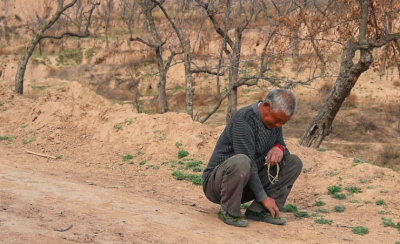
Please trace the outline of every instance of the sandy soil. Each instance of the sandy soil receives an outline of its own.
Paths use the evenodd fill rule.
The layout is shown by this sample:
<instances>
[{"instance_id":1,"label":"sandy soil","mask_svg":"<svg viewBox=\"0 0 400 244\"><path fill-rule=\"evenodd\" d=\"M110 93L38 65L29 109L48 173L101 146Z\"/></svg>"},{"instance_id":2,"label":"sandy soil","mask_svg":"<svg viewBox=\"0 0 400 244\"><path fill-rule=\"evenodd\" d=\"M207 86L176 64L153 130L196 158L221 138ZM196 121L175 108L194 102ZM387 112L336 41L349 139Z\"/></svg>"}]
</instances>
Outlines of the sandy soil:
<instances>
[{"instance_id":1,"label":"sandy soil","mask_svg":"<svg viewBox=\"0 0 400 244\"><path fill-rule=\"evenodd\" d=\"M301 211L307 211L310 215L317 207L313 206L316 200L323 200L329 212L323 217L334 220L332 225L314 224L315 217L305 219L297 218L291 213L283 213L288 219L288 224L280 227L251 221L248 228L240 229L226 225L217 218L218 206L209 202L202 193L202 188L186 181L177 181L170 175L178 167L172 167L171 160L177 160L177 141L190 153L190 157L207 162L223 126L215 129L192 121L187 115L173 113L158 115L137 114L131 106L113 105L76 82L68 82L57 80L45 80L46 84L52 84L47 93L36 101L16 96L8 89L0 86L0 135L17 136L0 142L0 243L54 243L79 242L102 243L321 243L393 243L400 240L398 229L383 226L379 211L387 211L391 213L383 216L393 219L395 223L400 221L400 206L398 202L399 173L367 164L352 165L353 158L346 158L332 151L321 152L298 146L296 139L287 139L288 149L302 158L306 172L301 175L288 199L288 203L296 204ZM351 195L345 200L336 200L327 194L327 187L335 184L362 187L363 193ZM26 150L52 155L64 155L59 161L27 154ZM354 235L350 228L360 225L370 228L367 236ZM127 153L136 155L131 164L122 160L121 156ZM345 213L337 213L332 210L338 203L346 207ZM384 199L387 205L378 207L375 203L379 199ZM63 232L56 231L71 226L71 230ZM145 161L144 166L138 163ZM116 129L116 125L123 129Z\"/></svg>"}]
</instances>

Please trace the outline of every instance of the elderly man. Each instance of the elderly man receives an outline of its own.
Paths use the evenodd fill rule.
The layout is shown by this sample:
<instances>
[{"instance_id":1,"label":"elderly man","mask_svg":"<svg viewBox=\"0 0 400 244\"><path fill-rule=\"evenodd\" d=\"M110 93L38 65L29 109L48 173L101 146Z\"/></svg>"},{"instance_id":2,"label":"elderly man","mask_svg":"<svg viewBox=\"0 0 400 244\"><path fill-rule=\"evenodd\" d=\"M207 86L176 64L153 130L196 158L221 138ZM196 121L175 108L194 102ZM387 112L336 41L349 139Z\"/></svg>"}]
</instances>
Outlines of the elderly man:
<instances>
[{"instance_id":1,"label":"elderly man","mask_svg":"<svg viewBox=\"0 0 400 244\"><path fill-rule=\"evenodd\" d=\"M291 119L297 108L297 99L291 91L283 89L278 89L270 92L265 99L240 109L231 119L220 136L207 167L202 174L204 194L212 202L220 204L221 208L218 215L221 220L228 224L240 227L246 227L249 219L275 224L286 224L286 219L280 216L280 210L284 205L294 183L300 174L302 167L302 161L295 155L289 153L284 141L281 126ZM242 218L240 208L242 203L247 202L255 199L246 211L245 215L247 219Z\"/></svg>"}]
</instances>

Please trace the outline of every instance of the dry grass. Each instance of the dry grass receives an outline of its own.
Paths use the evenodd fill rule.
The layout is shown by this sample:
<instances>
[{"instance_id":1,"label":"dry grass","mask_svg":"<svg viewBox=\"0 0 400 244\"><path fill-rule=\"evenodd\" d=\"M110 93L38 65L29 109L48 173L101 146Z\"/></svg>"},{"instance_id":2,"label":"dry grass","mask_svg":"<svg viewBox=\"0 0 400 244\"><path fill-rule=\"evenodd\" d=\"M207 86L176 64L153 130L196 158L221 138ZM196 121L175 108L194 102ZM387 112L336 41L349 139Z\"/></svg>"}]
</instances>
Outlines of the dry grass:
<instances>
[{"instance_id":1,"label":"dry grass","mask_svg":"<svg viewBox=\"0 0 400 244\"><path fill-rule=\"evenodd\" d=\"M259 92L252 94L251 97L252 100L258 100L256 101L260 100L263 100L267 94L265 91L259 91Z\"/></svg>"},{"instance_id":2,"label":"dry grass","mask_svg":"<svg viewBox=\"0 0 400 244\"><path fill-rule=\"evenodd\" d=\"M400 86L400 81L396 80L398 81L394 81L393 84L393 85L397 87Z\"/></svg>"},{"instance_id":3,"label":"dry grass","mask_svg":"<svg viewBox=\"0 0 400 244\"><path fill-rule=\"evenodd\" d=\"M319 91L325 93L325 94L329 94L329 93L333 87L333 84L331 82L325 81L320 88Z\"/></svg>"},{"instance_id":4,"label":"dry grass","mask_svg":"<svg viewBox=\"0 0 400 244\"><path fill-rule=\"evenodd\" d=\"M194 99L194 105L197 106L203 106L207 105L207 101L208 95L204 93L199 93L201 94L195 94Z\"/></svg>"},{"instance_id":5,"label":"dry grass","mask_svg":"<svg viewBox=\"0 0 400 244\"><path fill-rule=\"evenodd\" d=\"M353 108L357 107L358 98L356 94L353 93L349 95L345 100L343 104L343 106Z\"/></svg>"},{"instance_id":6,"label":"dry grass","mask_svg":"<svg viewBox=\"0 0 400 244\"><path fill-rule=\"evenodd\" d=\"M0 55L10 55L11 53L11 51L6 50L2 48L0 48Z\"/></svg>"},{"instance_id":7,"label":"dry grass","mask_svg":"<svg viewBox=\"0 0 400 244\"><path fill-rule=\"evenodd\" d=\"M184 91L182 91L178 92L174 97L175 102L176 100L176 107L179 109L184 109L185 107L186 99L185 95L186 96Z\"/></svg>"},{"instance_id":8,"label":"dry grass","mask_svg":"<svg viewBox=\"0 0 400 244\"><path fill-rule=\"evenodd\" d=\"M395 145L386 144L380 152L378 160L379 164L386 167L390 167L392 168L400 165L400 147Z\"/></svg>"}]
</instances>

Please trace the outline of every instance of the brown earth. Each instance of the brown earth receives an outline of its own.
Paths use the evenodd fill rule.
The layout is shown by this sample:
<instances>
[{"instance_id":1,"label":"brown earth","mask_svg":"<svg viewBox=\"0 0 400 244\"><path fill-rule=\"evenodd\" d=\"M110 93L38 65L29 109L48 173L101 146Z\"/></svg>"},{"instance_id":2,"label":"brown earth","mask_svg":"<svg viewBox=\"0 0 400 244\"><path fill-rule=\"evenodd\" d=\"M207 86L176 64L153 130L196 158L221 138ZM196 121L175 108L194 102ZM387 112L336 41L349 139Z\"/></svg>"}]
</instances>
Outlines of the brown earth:
<instances>
[{"instance_id":1,"label":"brown earth","mask_svg":"<svg viewBox=\"0 0 400 244\"><path fill-rule=\"evenodd\" d=\"M79 242L106 243L315 243L393 243L400 240L398 229L383 226L381 216L391 218L396 223L400 221L400 207L398 200L399 174L391 170L367 164L352 165L353 159L344 157L333 151L322 152L298 146L297 139L287 139L288 148L303 160L305 168L288 199L288 203L296 204L301 211L307 211L310 215L316 208L313 203L317 200L323 200L329 212L323 217L334 220L332 225L315 224L315 217L304 219L295 217L292 213L281 213L289 219L286 226L277 226L251 221L248 228L239 229L224 224L217 218L218 206L209 202L202 193L201 187L186 181L177 181L170 174L179 167L172 162L178 162L176 142L180 142L185 150L190 152L189 157L206 162L223 127L214 128L193 121L185 114L171 113L160 115L148 115L135 113L131 105L112 104L78 83L49 79L45 83L51 85L44 95L35 100L15 96L8 88L0 85L0 135L11 137L0 142L0 243L56 243ZM336 200L327 194L327 186L337 185L362 187L363 193L348 195L347 200ZM368 227L370 233L364 236L354 235L351 229L355 226ZM58 155L59 160L48 159L25 153L27 150L54 156ZM337 213L332 210L338 204L346 206L345 213ZM123 161L121 156L129 153L135 156L131 161ZM384 199L387 206L379 206L374 203L379 199ZM383 210L391 213L385 216L377 213ZM71 226L72 228L64 232L57 231Z\"/></svg>"}]
</instances>

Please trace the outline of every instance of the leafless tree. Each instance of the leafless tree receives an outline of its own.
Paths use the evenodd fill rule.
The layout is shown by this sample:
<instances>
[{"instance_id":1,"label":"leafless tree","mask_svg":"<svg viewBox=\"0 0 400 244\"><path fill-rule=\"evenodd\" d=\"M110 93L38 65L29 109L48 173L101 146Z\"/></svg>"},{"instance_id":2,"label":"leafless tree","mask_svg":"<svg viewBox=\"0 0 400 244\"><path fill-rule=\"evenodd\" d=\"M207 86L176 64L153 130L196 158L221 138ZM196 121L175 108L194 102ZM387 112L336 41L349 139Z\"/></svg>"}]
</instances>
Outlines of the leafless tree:
<instances>
[{"instance_id":1,"label":"leafless tree","mask_svg":"<svg viewBox=\"0 0 400 244\"><path fill-rule=\"evenodd\" d=\"M132 27L134 27L135 22L139 17L141 15L140 11L141 9L138 5L138 0L121 0L119 6L119 14L122 20L126 25L128 29L129 33L130 40L134 39L133 38L133 32Z\"/></svg>"},{"instance_id":2,"label":"leafless tree","mask_svg":"<svg viewBox=\"0 0 400 244\"><path fill-rule=\"evenodd\" d=\"M82 18L85 18L86 23L85 28L85 32L82 34L67 31L57 35L56 34L52 35L50 34L48 35L45 33L51 31L51 29L59 19L61 15L76 4L78 0L73 0L68 4L64 5L64 0L57 0L58 4L58 7L56 12L49 21L44 23L37 32L32 39L28 44L24 54L21 57L19 61L15 81L15 92L19 94L23 94L23 85L25 72L27 64L36 46L41 40L48 39L61 39L67 36L72 36L80 38L84 38L90 36L89 28L91 24L91 20L93 13L96 8L100 3L91 0L90 6L88 6L88 10L82 14Z\"/></svg>"},{"instance_id":3,"label":"leafless tree","mask_svg":"<svg viewBox=\"0 0 400 244\"><path fill-rule=\"evenodd\" d=\"M102 3L100 9L99 7L99 12L98 12L104 24L105 28L105 32L107 48L109 47L109 43L108 34L110 25L111 17L114 7L114 0L102 0L101 3Z\"/></svg>"}]
</instances>

